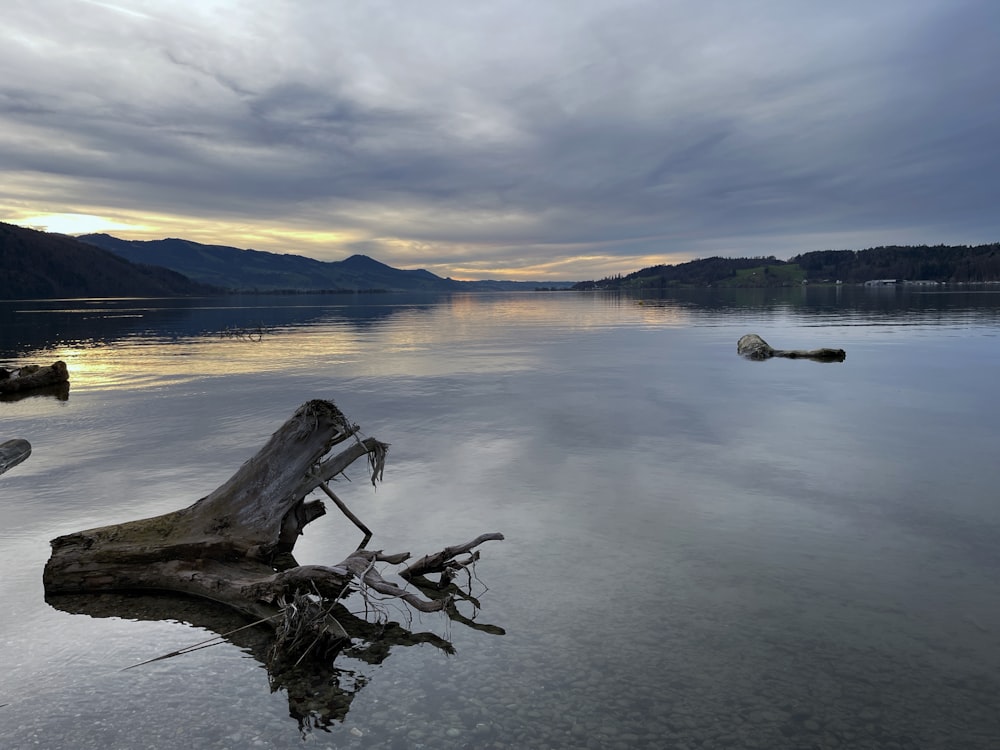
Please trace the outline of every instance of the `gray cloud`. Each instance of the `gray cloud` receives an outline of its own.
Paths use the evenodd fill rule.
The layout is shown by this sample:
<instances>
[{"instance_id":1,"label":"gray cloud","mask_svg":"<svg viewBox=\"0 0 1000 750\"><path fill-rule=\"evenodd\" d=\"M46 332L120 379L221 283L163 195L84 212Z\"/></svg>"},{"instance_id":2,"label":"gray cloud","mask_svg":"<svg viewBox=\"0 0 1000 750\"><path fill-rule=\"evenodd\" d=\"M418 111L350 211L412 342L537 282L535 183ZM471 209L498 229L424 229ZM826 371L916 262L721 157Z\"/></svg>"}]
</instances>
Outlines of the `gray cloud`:
<instances>
[{"instance_id":1,"label":"gray cloud","mask_svg":"<svg viewBox=\"0 0 1000 750\"><path fill-rule=\"evenodd\" d=\"M993 35L1000 26L1000 5L950 0L821 3L804 0L735 4L719 0L527 2L500 0L490 4L354 2L192 2L36 0L7 10L0 36L0 160L7 174L0 196L3 211L59 212L82 206L111 215L176 217L213 222L224 233L246 223L269 224L272 249L338 258L359 248L395 265L480 269L524 268L563 258L569 279L634 269L640 260L727 254L778 254L895 242L987 242L1000 237L992 196L998 193L1000 101L992 92L1000 58ZM321 248L281 239L283 228L292 233L341 232L350 239ZM240 237L219 235L214 241L241 245Z\"/></svg>"}]
</instances>

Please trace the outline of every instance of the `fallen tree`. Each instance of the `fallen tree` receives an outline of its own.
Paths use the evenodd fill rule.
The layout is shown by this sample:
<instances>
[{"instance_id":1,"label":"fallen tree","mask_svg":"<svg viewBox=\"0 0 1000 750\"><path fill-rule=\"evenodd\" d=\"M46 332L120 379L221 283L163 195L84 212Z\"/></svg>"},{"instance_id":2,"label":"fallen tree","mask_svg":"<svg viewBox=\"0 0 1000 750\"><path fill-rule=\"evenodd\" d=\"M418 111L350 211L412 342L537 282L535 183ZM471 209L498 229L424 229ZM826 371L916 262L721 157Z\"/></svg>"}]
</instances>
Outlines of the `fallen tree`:
<instances>
[{"instance_id":1,"label":"fallen tree","mask_svg":"<svg viewBox=\"0 0 1000 750\"><path fill-rule=\"evenodd\" d=\"M333 614L331 605L355 592L373 599L391 596L424 613L449 609L451 598L426 598L383 577L377 563L403 564L409 553L391 554L359 548L334 566L297 565L291 553L305 526L326 513L322 501L306 499L315 489L323 489L370 537L370 532L349 512L327 483L357 460L366 457L372 484L381 479L388 445L370 437L361 439L358 426L351 423L331 401L312 400L301 406L229 480L191 506L159 516L69 534L52 540L52 554L44 569L43 580L47 597L96 592L166 591L213 600L273 628L275 636L271 657L275 665L287 659L301 660L308 653L328 659L349 642L349 635ZM485 541L503 539L502 534L492 533L421 559L419 573L436 572L450 576L475 559L463 562L454 559Z\"/></svg>"},{"instance_id":2,"label":"fallen tree","mask_svg":"<svg viewBox=\"0 0 1000 750\"><path fill-rule=\"evenodd\" d=\"M796 359L809 359L827 362L843 362L847 356L843 349L824 348L809 350L778 350L773 348L757 334L747 334L738 339L737 350L739 355L752 360L762 360L777 357Z\"/></svg>"}]
</instances>

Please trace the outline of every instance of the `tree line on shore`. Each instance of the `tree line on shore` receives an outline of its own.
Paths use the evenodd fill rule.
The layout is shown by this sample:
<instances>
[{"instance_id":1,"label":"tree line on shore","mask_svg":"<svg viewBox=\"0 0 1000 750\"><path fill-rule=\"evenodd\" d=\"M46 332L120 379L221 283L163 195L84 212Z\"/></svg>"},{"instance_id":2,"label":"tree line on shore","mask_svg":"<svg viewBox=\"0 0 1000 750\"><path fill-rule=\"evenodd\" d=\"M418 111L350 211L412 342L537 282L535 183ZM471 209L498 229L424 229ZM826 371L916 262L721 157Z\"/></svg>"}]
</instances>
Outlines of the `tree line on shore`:
<instances>
[{"instance_id":1,"label":"tree line on shore","mask_svg":"<svg viewBox=\"0 0 1000 750\"><path fill-rule=\"evenodd\" d=\"M711 257L674 265L657 265L626 274L575 284L574 289L658 289L695 286L741 287L775 287L799 285L803 283L842 283L855 284L877 279L885 279L950 283L977 283L1000 281L1000 243L974 246L884 246L860 250L832 250L809 252L785 261L772 256L735 258Z\"/></svg>"}]
</instances>

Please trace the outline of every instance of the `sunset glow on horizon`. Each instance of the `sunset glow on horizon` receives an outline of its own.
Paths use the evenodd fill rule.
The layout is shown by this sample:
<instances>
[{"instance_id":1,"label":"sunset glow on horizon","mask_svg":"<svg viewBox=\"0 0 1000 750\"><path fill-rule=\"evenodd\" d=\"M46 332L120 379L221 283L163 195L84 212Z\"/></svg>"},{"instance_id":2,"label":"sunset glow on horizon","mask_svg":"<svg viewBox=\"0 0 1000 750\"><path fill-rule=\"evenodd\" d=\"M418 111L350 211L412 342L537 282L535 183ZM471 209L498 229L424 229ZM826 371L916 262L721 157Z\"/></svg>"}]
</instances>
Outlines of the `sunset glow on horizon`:
<instances>
[{"instance_id":1,"label":"sunset glow on horizon","mask_svg":"<svg viewBox=\"0 0 1000 750\"><path fill-rule=\"evenodd\" d=\"M454 279L584 280L711 256L789 256L824 249L860 249L888 244L984 244L1000 240L1000 218L992 198L1000 187L1000 105L992 94L1000 56L992 34L1000 24L1000 4L941 1L762 2L721 12L699 0L668 3L560 2L545 5L509 0L481 6L392 4L378 7L338 0L312 5L256 1L86 2L40 0L7 7L0 36L0 65L18 74L0 77L0 221L72 235L101 231L136 241L169 238L337 261L359 253L400 269L423 268Z\"/></svg>"}]
</instances>

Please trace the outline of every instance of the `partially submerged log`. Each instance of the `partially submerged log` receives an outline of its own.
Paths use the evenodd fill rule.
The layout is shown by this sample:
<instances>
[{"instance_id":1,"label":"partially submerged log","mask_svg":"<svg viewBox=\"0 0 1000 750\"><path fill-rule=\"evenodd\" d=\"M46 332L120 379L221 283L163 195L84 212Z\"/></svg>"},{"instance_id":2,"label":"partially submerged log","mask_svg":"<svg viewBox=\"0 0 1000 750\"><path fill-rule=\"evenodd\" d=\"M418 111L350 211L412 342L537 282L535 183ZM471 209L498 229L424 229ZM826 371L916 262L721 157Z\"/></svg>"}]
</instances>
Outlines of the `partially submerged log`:
<instances>
[{"instance_id":1,"label":"partially submerged log","mask_svg":"<svg viewBox=\"0 0 1000 750\"><path fill-rule=\"evenodd\" d=\"M328 656L348 642L347 633L322 603L310 614L296 604L305 595L315 602L333 603L356 591L397 598L423 613L446 609L449 601L423 598L383 577L376 563L401 564L410 556L358 549L333 566L298 566L290 555L305 526L326 512L322 501L306 499L317 487L334 496L327 483L360 458L367 457L372 484L380 480L388 446L371 437L360 439L358 426L350 422L332 402L316 400L305 403L227 482L189 507L160 516L68 534L51 541L52 553L42 576L47 596L113 591L165 591L211 599L271 625L290 647L275 657L301 656L291 644L302 627L312 628L314 654ZM503 539L501 534L487 534L467 544L449 548L466 552L487 539ZM442 566L455 556L443 551ZM344 443L346 447L331 455L330 450Z\"/></svg>"},{"instance_id":2,"label":"partially submerged log","mask_svg":"<svg viewBox=\"0 0 1000 750\"><path fill-rule=\"evenodd\" d=\"M822 348L811 350L777 350L768 345L758 334L747 334L738 339L737 350L739 355L752 360L762 360L774 357L781 357L795 359L809 359L826 362L843 362L847 356L843 349Z\"/></svg>"},{"instance_id":3,"label":"partially submerged log","mask_svg":"<svg viewBox=\"0 0 1000 750\"><path fill-rule=\"evenodd\" d=\"M31 450L31 445L27 440L19 439L13 439L0 443L0 474L2 474L25 460L30 456Z\"/></svg>"},{"instance_id":4,"label":"partially submerged log","mask_svg":"<svg viewBox=\"0 0 1000 750\"><path fill-rule=\"evenodd\" d=\"M65 363L60 360L48 366L28 365L17 368L8 368L0 367L0 393L13 393L67 383L69 379L68 369Z\"/></svg>"}]
</instances>

